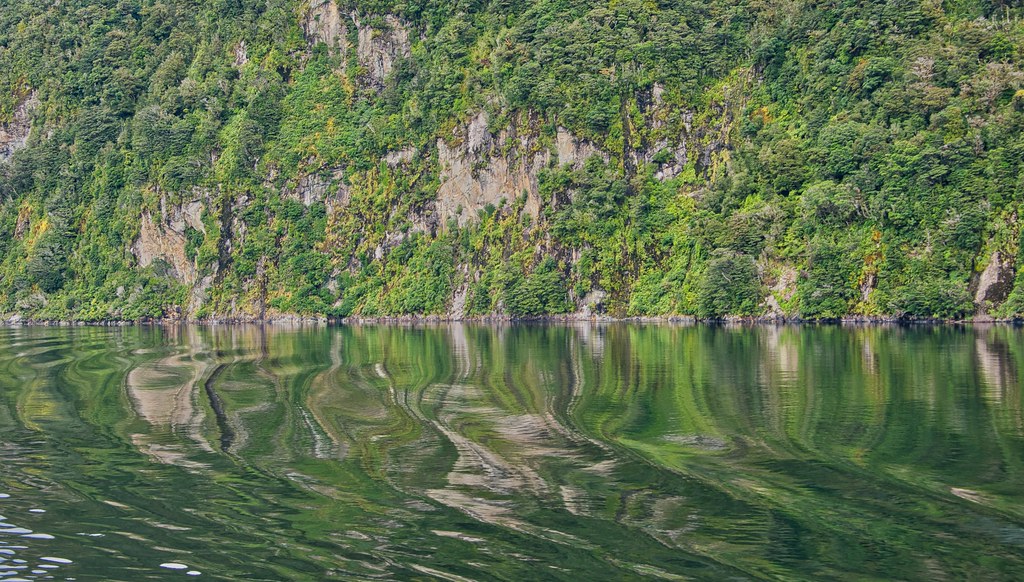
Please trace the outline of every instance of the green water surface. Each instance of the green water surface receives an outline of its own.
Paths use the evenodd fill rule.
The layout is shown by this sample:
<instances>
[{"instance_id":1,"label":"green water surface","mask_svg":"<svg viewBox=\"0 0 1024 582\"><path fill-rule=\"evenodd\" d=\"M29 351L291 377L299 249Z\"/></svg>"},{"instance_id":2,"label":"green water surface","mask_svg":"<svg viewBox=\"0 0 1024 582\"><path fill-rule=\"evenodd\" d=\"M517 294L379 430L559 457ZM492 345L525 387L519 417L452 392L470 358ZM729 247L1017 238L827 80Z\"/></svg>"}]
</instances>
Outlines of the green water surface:
<instances>
[{"instance_id":1,"label":"green water surface","mask_svg":"<svg viewBox=\"0 0 1024 582\"><path fill-rule=\"evenodd\" d=\"M436 326L27 328L0 328L0 579L141 580L231 579L240 580L614 580L649 579L746 580L1024 580L1024 330L1010 327L723 327L655 325L445 325Z\"/></svg>"}]
</instances>

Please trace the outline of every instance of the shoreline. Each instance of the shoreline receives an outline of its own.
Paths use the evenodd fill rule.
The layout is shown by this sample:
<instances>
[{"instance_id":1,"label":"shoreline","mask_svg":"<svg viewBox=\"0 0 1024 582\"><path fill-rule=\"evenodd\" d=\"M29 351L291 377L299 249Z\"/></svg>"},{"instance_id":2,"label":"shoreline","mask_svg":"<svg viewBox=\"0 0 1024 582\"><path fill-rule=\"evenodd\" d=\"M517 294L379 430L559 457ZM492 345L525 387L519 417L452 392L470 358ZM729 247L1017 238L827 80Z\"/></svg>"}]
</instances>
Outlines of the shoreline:
<instances>
[{"instance_id":1,"label":"shoreline","mask_svg":"<svg viewBox=\"0 0 1024 582\"><path fill-rule=\"evenodd\" d=\"M107 327L192 325L207 326L255 325L260 326L297 326L308 325L327 326L350 325L408 325L454 323L493 324L518 324L577 323L610 324L621 323L699 325L835 325L839 326L904 325L1021 325L1024 321L1018 318L1000 319L984 316L961 319L919 318L903 318L891 316L850 316L839 318L815 319L775 316L727 316L719 318L702 318L684 315L615 317L603 315L587 315L577 313L571 314L516 317L505 315L472 316L460 318L442 315L360 316L337 318L318 316L280 315L263 318L208 318L204 319L168 318L129 320L60 320L25 318L17 314L0 316L0 327Z\"/></svg>"}]
</instances>

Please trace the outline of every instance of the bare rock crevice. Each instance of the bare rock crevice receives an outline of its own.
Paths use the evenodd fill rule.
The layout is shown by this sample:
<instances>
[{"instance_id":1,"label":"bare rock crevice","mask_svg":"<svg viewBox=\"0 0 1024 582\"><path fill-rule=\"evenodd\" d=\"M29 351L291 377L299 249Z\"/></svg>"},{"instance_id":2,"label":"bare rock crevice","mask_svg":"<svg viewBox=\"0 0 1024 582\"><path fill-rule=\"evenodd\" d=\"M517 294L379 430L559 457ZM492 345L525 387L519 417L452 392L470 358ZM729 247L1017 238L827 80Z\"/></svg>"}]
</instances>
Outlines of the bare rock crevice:
<instances>
[{"instance_id":1,"label":"bare rock crevice","mask_svg":"<svg viewBox=\"0 0 1024 582\"><path fill-rule=\"evenodd\" d=\"M10 161L16 151L25 147L31 134L32 114L39 105L38 93L34 91L26 96L24 100L15 107L11 119L5 123L0 123L0 162Z\"/></svg>"},{"instance_id":2,"label":"bare rock crevice","mask_svg":"<svg viewBox=\"0 0 1024 582\"><path fill-rule=\"evenodd\" d=\"M324 43L332 54L346 55L348 30L335 0L313 0L301 19L301 24L307 40L312 45L319 43Z\"/></svg>"},{"instance_id":3,"label":"bare rock crevice","mask_svg":"<svg viewBox=\"0 0 1024 582\"><path fill-rule=\"evenodd\" d=\"M359 65L371 85L380 86L392 71L400 60L411 57L411 47L409 27L405 22L390 14L383 16L383 26L374 27L364 23L357 14L353 13L350 17L357 29L357 41L356 54Z\"/></svg>"},{"instance_id":4,"label":"bare rock crevice","mask_svg":"<svg viewBox=\"0 0 1024 582\"><path fill-rule=\"evenodd\" d=\"M441 170L441 182L435 204L436 215L441 225L453 218L461 228L475 220L480 212L489 206L499 207L503 202L509 204L525 195L522 212L537 219L544 203L539 196L538 172L555 161L579 170L591 156L598 156L608 162L609 156L590 141L575 136L564 128L558 128L552 148L540 144L536 118L526 119L526 128L522 130L513 125L493 134L489 128L489 118L486 112L480 111L466 124L456 130L452 140L438 139L436 144Z\"/></svg>"},{"instance_id":5,"label":"bare rock crevice","mask_svg":"<svg viewBox=\"0 0 1024 582\"><path fill-rule=\"evenodd\" d=\"M341 56L341 70L347 69L353 46L349 34L354 33L355 62L359 67L359 82L363 87L379 88L395 68L399 61L411 57L410 25L393 14L376 15L360 14L354 11L344 16L335 0L312 0L301 16L300 22L307 41L311 46L321 43L326 45L330 54Z\"/></svg>"},{"instance_id":6,"label":"bare rock crevice","mask_svg":"<svg viewBox=\"0 0 1024 582\"><path fill-rule=\"evenodd\" d=\"M170 269L169 275L179 282L189 287L195 287L199 280L199 274L194 261L187 256L188 230L193 229L205 234L206 228L202 220L205 204L201 197L178 204L169 204L165 195L160 197L160 212L154 213L145 210L142 214L139 235L130 248L137 259L140 267L148 267L159 261L163 261ZM201 196L202 192L196 192L197 196Z\"/></svg>"},{"instance_id":7,"label":"bare rock crevice","mask_svg":"<svg viewBox=\"0 0 1024 582\"><path fill-rule=\"evenodd\" d=\"M139 262L140 267L149 267L159 260L165 261L173 270L172 276L178 281L190 287L196 283L196 270L194 264L186 257L186 238L184 234L175 231L161 220L156 219L148 212L143 212L141 219L140 234L132 249Z\"/></svg>"},{"instance_id":8,"label":"bare rock crevice","mask_svg":"<svg viewBox=\"0 0 1024 582\"><path fill-rule=\"evenodd\" d=\"M977 278L976 289L974 295L974 302L979 314L985 314L990 306L1000 305L1005 301L1013 287L1015 275L1012 257L1005 256L997 249L992 254L986 267Z\"/></svg>"}]
</instances>

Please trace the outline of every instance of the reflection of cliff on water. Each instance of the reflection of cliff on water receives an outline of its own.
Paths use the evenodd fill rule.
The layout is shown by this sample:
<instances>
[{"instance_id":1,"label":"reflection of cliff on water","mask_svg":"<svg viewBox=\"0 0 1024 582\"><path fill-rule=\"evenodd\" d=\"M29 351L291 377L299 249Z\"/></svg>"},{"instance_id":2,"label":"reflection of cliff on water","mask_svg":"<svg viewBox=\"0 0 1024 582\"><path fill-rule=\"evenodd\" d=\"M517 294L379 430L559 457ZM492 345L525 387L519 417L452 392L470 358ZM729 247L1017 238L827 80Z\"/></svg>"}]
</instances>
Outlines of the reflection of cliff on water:
<instances>
[{"instance_id":1,"label":"reflection of cliff on water","mask_svg":"<svg viewBox=\"0 0 1024 582\"><path fill-rule=\"evenodd\" d=\"M184 344L180 350L175 347L152 350L153 359L146 359L130 370L125 378L125 387L137 414L150 425L150 430L131 434L131 441L141 451L162 463L199 468L202 464L187 460L188 452L173 440L175 435L185 435L192 444L206 451L213 450L202 434L205 409L198 400L203 382L212 375L216 365L214 361L198 359L207 350L195 328L169 330L170 338L174 344ZM173 340L178 333L186 335L180 342Z\"/></svg>"},{"instance_id":2,"label":"reflection of cliff on water","mask_svg":"<svg viewBox=\"0 0 1024 582\"><path fill-rule=\"evenodd\" d=\"M975 450L994 467L1010 465L999 443L1020 434L988 419L1005 413L987 408L962 390L977 387L1000 397L1019 393L1009 352L988 335L947 328L740 328L604 326L488 327L455 325L430 327L355 327L320 333L271 333L259 358L255 338L236 334L212 343L230 361L215 385L240 442L234 449L256 467L285 460L290 477L325 495L345 497L321 468L308 472L303 457L333 457L316 451L345 451L370 475L393 484L406 496L427 498L486 523L558 543L585 546L586 532L537 511L557 500L560 511L641 530L657 543L748 571L784 571L810 550L802 540L811 538L839 547L885 548L894 535L925 545L916 511L898 510L884 526L867 517L879 496L906 495L917 510L935 515L935 526L960 519L961 510L949 492L970 491L994 520L1017 513L981 480L987 475L963 449ZM912 566L882 550L862 549L871 561L899 571ZM820 572L846 571L863 561L837 553ZM775 540L772 554L750 552L765 538ZM666 482L665 469L683 480Z\"/></svg>"},{"instance_id":3,"label":"reflection of cliff on water","mask_svg":"<svg viewBox=\"0 0 1024 582\"><path fill-rule=\"evenodd\" d=\"M1024 479L1020 330L1003 327L747 327L596 325L451 325L282 328L270 326L43 330L5 330L0 351L0 430L71 491L103 491L113 504L94 509L96 528L118 521L110 506L148 526L118 526L161 547L210 547L236 577L299 577L329 568L353 577L523 575L542 563L557 577L561 566L575 575L810 578L963 576L972 556L986 553L996 574L1021 565L1024 516L1019 502ZM276 555L252 558L251 547L278 547L277 536L287 540ZM232 541L216 538L226 529L236 533Z\"/></svg>"},{"instance_id":4,"label":"reflection of cliff on water","mask_svg":"<svg viewBox=\"0 0 1024 582\"><path fill-rule=\"evenodd\" d=\"M973 360L974 343L963 330L947 328L879 328L847 329L827 328L738 329L714 328L651 330L645 328L608 330L607 350L635 363L590 370L584 385L591 388L576 410L581 422L605 440L617 443L662 466L767 513L757 528L767 536L791 528L786 537L830 540L833 546L877 548L870 560L898 572L914 563L897 563L884 549L894 536L928 545L917 515L907 509L914 506L932 516L935 527L949 527L963 516L956 491L985 491L989 481L994 489L972 497L986 506L986 517L1018 530L1009 520L1021 518L1020 506L998 496L1006 482L1022 482L1019 425L992 421L1012 410L1019 416L1020 398L1011 406L988 409L975 393L979 371ZM884 526L874 515L880 499L901 499ZM641 363L660 360L644 354L679 354L657 367ZM728 539L733 524L726 522L724 532L707 531L712 537ZM916 558L918 567L933 559L923 550ZM1000 376L1017 391L1017 377L1004 373ZM989 462L991 469L979 468L979 462Z\"/></svg>"}]
</instances>

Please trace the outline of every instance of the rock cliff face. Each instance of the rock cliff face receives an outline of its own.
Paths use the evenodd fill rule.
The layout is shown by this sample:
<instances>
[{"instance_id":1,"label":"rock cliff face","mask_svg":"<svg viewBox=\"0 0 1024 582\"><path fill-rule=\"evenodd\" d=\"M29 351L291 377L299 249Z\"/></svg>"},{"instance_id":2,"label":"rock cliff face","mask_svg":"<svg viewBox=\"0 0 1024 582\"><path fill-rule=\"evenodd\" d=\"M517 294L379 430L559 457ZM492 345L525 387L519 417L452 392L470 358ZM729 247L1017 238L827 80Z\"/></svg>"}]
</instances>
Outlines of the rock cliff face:
<instances>
[{"instance_id":1,"label":"rock cliff face","mask_svg":"<svg viewBox=\"0 0 1024 582\"><path fill-rule=\"evenodd\" d=\"M189 286L196 284L196 271L193 263L186 257L186 239L183 231L180 232L170 225L164 222L159 216L155 218L147 212L142 214L141 221L140 235L132 249L137 258L141 267L149 267L159 260L163 261L173 270L172 274L174 278Z\"/></svg>"},{"instance_id":2,"label":"rock cliff face","mask_svg":"<svg viewBox=\"0 0 1024 582\"><path fill-rule=\"evenodd\" d=\"M610 156L588 141L574 136L566 129L559 127L553 144L544 145L541 141L536 119L529 117L523 127L507 127L496 134L490 133L488 115L482 110L464 126L456 130L451 141L440 139L436 143L441 170L441 180L436 203L437 213L443 224L453 218L461 228L476 220L479 212L489 205L498 206L503 202L508 203L521 196L526 196L523 211L534 219L538 217L544 203L539 197L538 171L554 163L579 169L587 159L595 155L607 161Z\"/></svg>"},{"instance_id":3,"label":"rock cliff face","mask_svg":"<svg viewBox=\"0 0 1024 582\"><path fill-rule=\"evenodd\" d=\"M186 252L187 242L187 229L191 228L205 235L206 228L202 220L205 203L201 198L177 204L169 204L166 197L161 197L159 213L144 211L141 216L140 232L131 249L138 261L139 266L144 268L151 266L158 261L163 261L175 279L188 286L195 286L198 282L197 270L193 260L189 259Z\"/></svg>"},{"instance_id":4,"label":"rock cliff face","mask_svg":"<svg viewBox=\"0 0 1024 582\"><path fill-rule=\"evenodd\" d=\"M578 3L485 3L477 6L348 0L285 0L266 9L184 2L166 10L82 11L77 3L8 3L17 31L0 31L0 143L0 312L22 310L27 317L156 317L160 312L200 317L331 316L611 314L616 315L695 314L818 318L904 314L908 317L1024 317L1024 277L1018 277L1020 190L1024 79L1016 61L1024 34L1013 14L967 20L935 11L868 37L850 60L831 58L854 34L804 3L783 14L754 2L726 28L716 27L737 3L617 3L581 9ZM849 8L882 23L890 12L868 3ZM69 50L39 51L40 40Z\"/></svg>"},{"instance_id":5,"label":"rock cliff face","mask_svg":"<svg viewBox=\"0 0 1024 582\"><path fill-rule=\"evenodd\" d=\"M301 20L302 27L307 39L311 44L324 43L330 52L344 55L347 51L348 44L347 40L348 30L337 5L333 0L313 0Z\"/></svg>"},{"instance_id":6,"label":"rock cliff face","mask_svg":"<svg viewBox=\"0 0 1024 582\"><path fill-rule=\"evenodd\" d=\"M338 55L342 60L341 70L346 70L353 44L350 40L350 31L354 31L355 62L359 67L358 77L367 87L380 87L389 74L393 71L398 61L411 56L409 25L390 13L379 17L353 12L343 15L334 0L313 0L302 16L301 23L308 42L312 45L324 43L331 54Z\"/></svg>"},{"instance_id":7,"label":"rock cliff face","mask_svg":"<svg viewBox=\"0 0 1024 582\"><path fill-rule=\"evenodd\" d=\"M358 32L357 55L358 63L371 84L379 86L392 71L399 59L411 57L411 48L408 26L395 16L386 14L383 18L383 26L375 27L361 22L358 15L352 14L352 20Z\"/></svg>"},{"instance_id":8,"label":"rock cliff face","mask_svg":"<svg viewBox=\"0 0 1024 582\"><path fill-rule=\"evenodd\" d=\"M345 189L340 171L336 169L332 171L314 173L301 176L295 188L286 188L283 193L285 197L296 200L308 206L316 202L321 202L325 201L332 185L336 185L339 193L343 195Z\"/></svg>"},{"instance_id":9,"label":"rock cliff face","mask_svg":"<svg viewBox=\"0 0 1024 582\"><path fill-rule=\"evenodd\" d=\"M518 139L505 129L496 136L487 131L487 115L481 111L455 137L456 143L451 145L441 138L437 142L438 157L441 168L441 182L436 203L437 214L443 223L455 218L459 226L464 226L477 218L478 212L490 205L497 206L504 200L510 202L517 196L526 195L525 212L535 218L539 211L537 171L546 165L551 154L545 150L531 152L531 138Z\"/></svg>"},{"instance_id":10,"label":"rock cliff face","mask_svg":"<svg viewBox=\"0 0 1024 582\"><path fill-rule=\"evenodd\" d=\"M1014 277L1014 266L1011 258L996 249L989 258L988 264L978 277L976 290L974 296L974 302L978 309L979 315L985 315L993 305L998 305L1005 301L1013 287Z\"/></svg>"},{"instance_id":11,"label":"rock cliff face","mask_svg":"<svg viewBox=\"0 0 1024 582\"><path fill-rule=\"evenodd\" d=\"M0 123L0 162L8 161L18 149L25 147L31 134L31 117L34 110L39 104L37 93L32 92L16 107L10 121L6 123Z\"/></svg>"},{"instance_id":12,"label":"rock cliff face","mask_svg":"<svg viewBox=\"0 0 1024 582\"><path fill-rule=\"evenodd\" d=\"M181 315L187 318L193 318L208 300L208 292L216 277L216 270L204 276L197 267L195 259L188 256L188 230L192 229L206 236L206 226L203 221L203 213L210 204L209 192L195 190L191 200L175 204L169 203L166 197L161 197L159 212L144 211L141 216L139 235L132 244L130 250L142 268L154 267L188 288L188 298ZM244 229L232 228L232 237L244 237Z\"/></svg>"},{"instance_id":13,"label":"rock cliff face","mask_svg":"<svg viewBox=\"0 0 1024 582\"><path fill-rule=\"evenodd\" d=\"M592 156L597 155L607 162L608 154L599 150L593 143L575 136L563 127L558 127L556 135L555 150L559 164L571 166L575 169L580 168L586 160Z\"/></svg>"}]
</instances>

